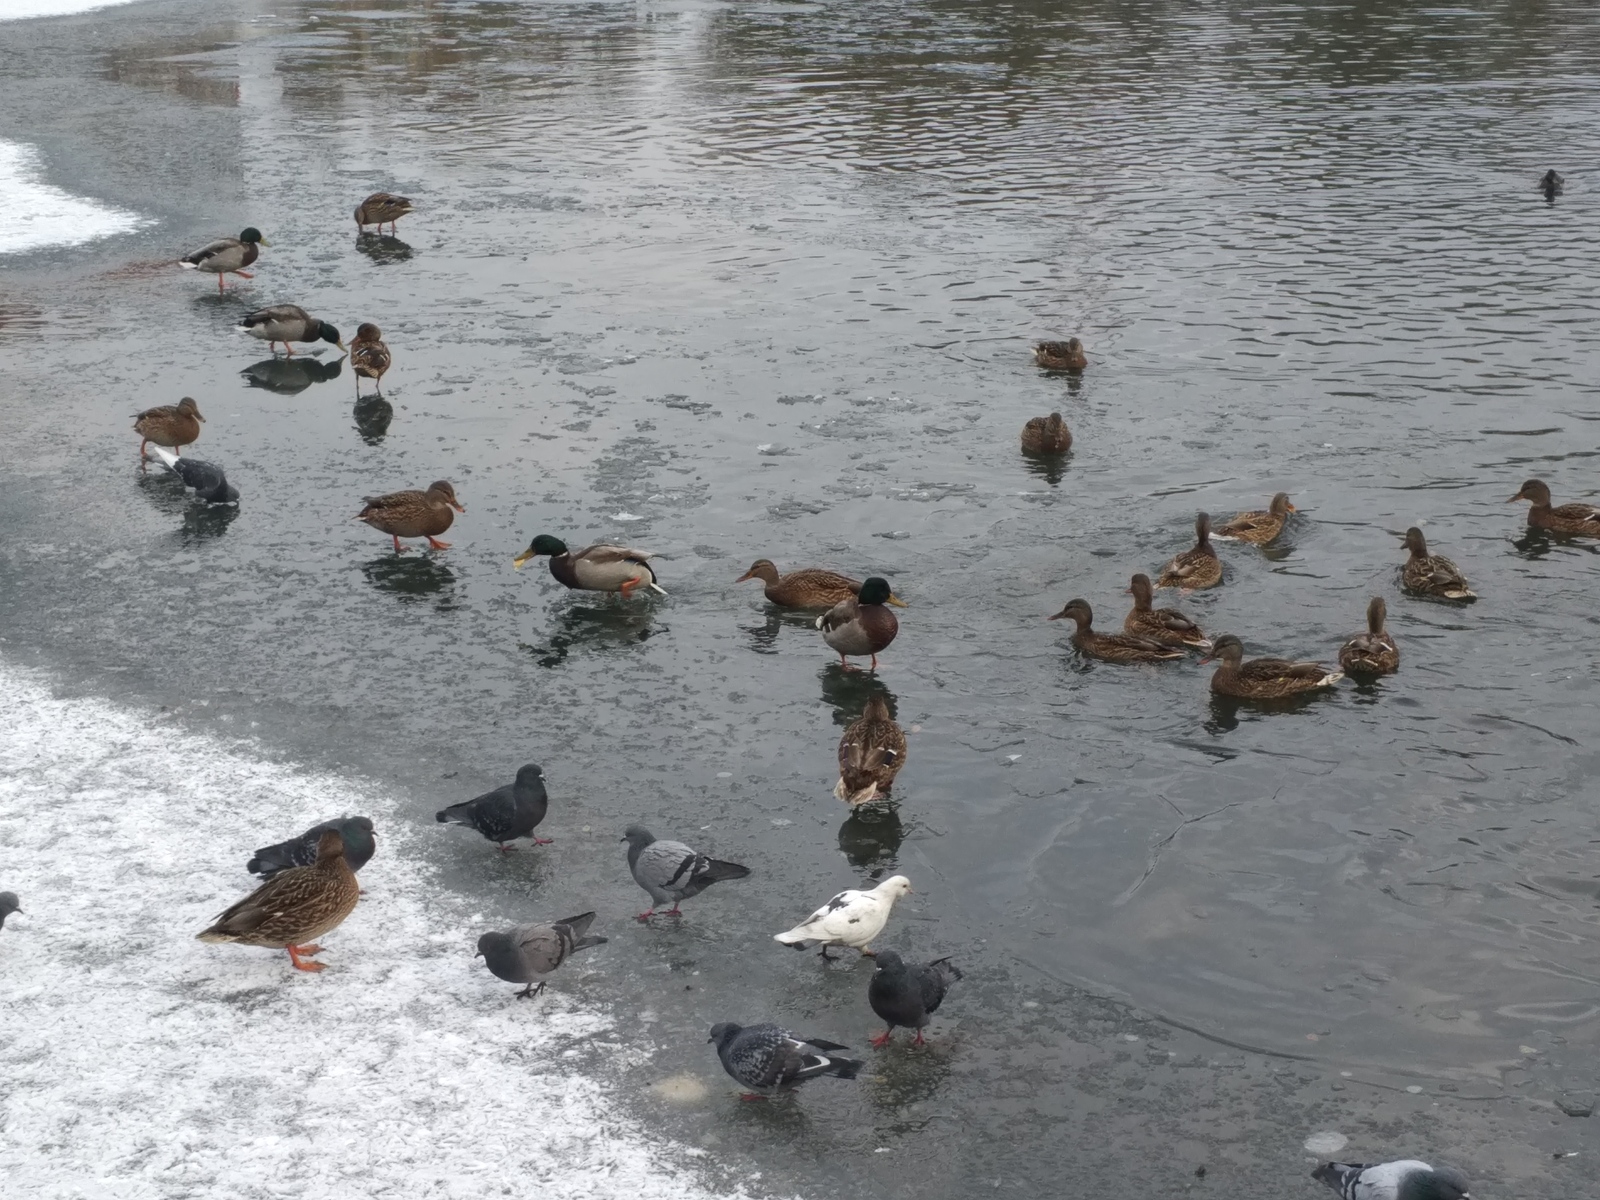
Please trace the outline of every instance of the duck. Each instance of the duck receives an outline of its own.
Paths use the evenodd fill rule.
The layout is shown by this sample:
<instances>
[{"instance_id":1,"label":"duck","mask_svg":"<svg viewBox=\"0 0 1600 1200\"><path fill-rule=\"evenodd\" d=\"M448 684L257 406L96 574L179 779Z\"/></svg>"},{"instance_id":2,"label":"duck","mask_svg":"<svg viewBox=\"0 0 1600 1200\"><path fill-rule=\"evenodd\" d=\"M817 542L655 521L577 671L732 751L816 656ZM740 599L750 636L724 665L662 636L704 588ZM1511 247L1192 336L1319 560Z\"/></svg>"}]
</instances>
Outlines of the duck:
<instances>
[{"instance_id":1,"label":"duck","mask_svg":"<svg viewBox=\"0 0 1600 1200\"><path fill-rule=\"evenodd\" d=\"M549 569L552 576L569 589L616 593L628 600L639 588L646 588L662 595L668 594L658 584L656 575L648 560L655 556L652 552L606 544L594 544L572 553L561 539L542 533L534 538L528 548L514 557L513 566L519 570L536 556L545 555L550 557Z\"/></svg>"},{"instance_id":2,"label":"duck","mask_svg":"<svg viewBox=\"0 0 1600 1200\"><path fill-rule=\"evenodd\" d=\"M280 305L257 310L246 315L237 327L252 336L269 342L269 349L275 351L276 342L284 343L286 355L293 356L291 341L307 342L325 341L347 351L339 331L331 324L313 317L302 308L294 305Z\"/></svg>"},{"instance_id":3,"label":"duck","mask_svg":"<svg viewBox=\"0 0 1600 1200\"><path fill-rule=\"evenodd\" d=\"M1257 545L1265 545L1273 541L1283 532L1291 513L1297 511L1291 502L1287 493L1279 492L1273 498L1267 511L1241 512L1232 519L1215 528L1213 535L1220 539L1242 541Z\"/></svg>"},{"instance_id":4,"label":"duck","mask_svg":"<svg viewBox=\"0 0 1600 1200\"><path fill-rule=\"evenodd\" d=\"M410 198L380 191L370 195L358 205L355 214L359 233L364 233L366 224L376 224L381 236L384 223L390 224L392 232L397 233L396 219L414 211L413 204Z\"/></svg>"},{"instance_id":5,"label":"duck","mask_svg":"<svg viewBox=\"0 0 1600 1200\"><path fill-rule=\"evenodd\" d=\"M1542 480L1530 479L1522 484L1517 494L1510 498L1507 503L1522 500L1531 502L1528 518L1528 526L1560 534L1600 537L1600 508L1590 504L1576 503L1552 507L1550 490Z\"/></svg>"},{"instance_id":6,"label":"duck","mask_svg":"<svg viewBox=\"0 0 1600 1200\"><path fill-rule=\"evenodd\" d=\"M1124 619L1124 633L1168 646L1189 646L1203 651L1211 649L1211 644L1197 623L1176 609L1168 608L1156 609L1152 607L1153 585L1148 575L1139 573L1132 576L1128 593L1134 597L1134 607Z\"/></svg>"},{"instance_id":7,"label":"duck","mask_svg":"<svg viewBox=\"0 0 1600 1200\"><path fill-rule=\"evenodd\" d=\"M1552 201L1564 191L1564 179L1554 168L1546 171L1537 184L1537 189L1543 193L1546 199Z\"/></svg>"},{"instance_id":8,"label":"duck","mask_svg":"<svg viewBox=\"0 0 1600 1200\"><path fill-rule=\"evenodd\" d=\"M1460 571L1451 560L1442 556L1429 554L1423 534L1418 527L1410 527L1402 540L1402 545L1410 551L1410 558L1401 570L1402 585L1412 593L1459 601L1472 601L1477 598Z\"/></svg>"},{"instance_id":9,"label":"duck","mask_svg":"<svg viewBox=\"0 0 1600 1200\"><path fill-rule=\"evenodd\" d=\"M345 856L343 839L336 830L326 829L318 839L315 863L279 872L244 899L223 912L212 925L197 935L198 940L214 943L233 943L287 950L295 970L318 972L326 966L311 959L323 949L311 942L340 925L355 908L360 894L360 885Z\"/></svg>"},{"instance_id":10,"label":"duck","mask_svg":"<svg viewBox=\"0 0 1600 1200\"><path fill-rule=\"evenodd\" d=\"M450 544L437 540L437 536L447 531L452 525L455 512L465 513L465 508L458 502L451 483L442 480L432 483L425 491L409 490L366 498L365 506L356 518L383 532L392 535L395 553L405 553L399 538L426 538L430 549L441 550L450 548Z\"/></svg>"},{"instance_id":11,"label":"duck","mask_svg":"<svg viewBox=\"0 0 1600 1200\"><path fill-rule=\"evenodd\" d=\"M1339 664L1346 672L1353 675L1381 675L1395 672L1399 666L1400 655L1397 644L1385 628L1386 602L1382 597L1372 597L1367 608L1367 632L1353 637L1342 646L1339 652Z\"/></svg>"},{"instance_id":12,"label":"duck","mask_svg":"<svg viewBox=\"0 0 1600 1200\"><path fill-rule=\"evenodd\" d=\"M871 656L871 670L877 670L876 655L893 643L898 631L898 620L885 605L892 594L887 580L873 575L864 581L858 595L843 600L817 619L815 625L822 632L824 641L839 654L843 671L853 671L857 669L849 663L847 656Z\"/></svg>"},{"instance_id":13,"label":"duck","mask_svg":"<svg viewBox=\"0 0 1600 1200\"><path fill-rule=\"evenodd\" d=\"M200 434L200 426L205 420L192 397L184 397L175 405L153 407L135 415L133 429L141 436L140 457L142 465L146 460L146 447L151 443L181 453L182 448L196 441Z\"/></svg>"},{"instance_id":14,"label":"duck","mask_svg":"<svg viewBox=\"0 0 1600 1200\"><path fill-rule=\"evenodd\" d=\"M855 808L887 795L897 774L904 766L907 754L907 744L904 732L891 715L886 697L875 693L869 700L860 719L849 725L842 734L838 748L840 776L833 790L834 796Z\"/></svg>"},{"instance_id":15,"label":"duck","mask_svg":"<svg viewBox=\"0 0 1600 1200\"><path fill-rule=\"evenodd\" d=\"M862 585L861 581L834 571L822 568L803 568L781 575L772 560L763 558L755 561L735 582L757 579L763 581L766 600L779 607L801 609L829 608L858 595ZM891 593L887 603L904 609L906 603Z\"/></svg>"},{"instance_id":16,"label":"duck","mask_svg":"<svg viewBox=\"0 0 1600 1200\"><path fill-rule=\"evenodd\" d=\"M1221 583L1223 579L1222 564L1210 543L1210 516L1200 511L1195 522L1196 546L1177 555L1164 566L1157 580L1157 586L1163 588L1176 587L1186 591L1211 588Z\"/></svg>"},{"instance_id":17,"label":"duck","mask_svg":"<svg viewBox=\"0 0 1600 1200\"><path fill-rule=\"evenodd\" d=\"M201 270L216 274L219 293L225 292L223 276L228 273L234 273L246 279L253 279L254 275L244 270L258 259L260 247L271 246L254 226L244 229L238 238L226 238L217 240L179 260L180 267L187 270Z\"/></svg>"},{"instance_id":18,"label":"duck","mask_svg":"<svg viewBox=\"0 0 1600 1200\"><path fill-rule=\"evenodd\" d=\"M1145 637L1122 634L1099 634L1092 630L1092 611L1088 603L1081 598L1072 600L1058 613L1046 618L1050 620L1069 619L1075 621L1077 627L1071 639L1075 647L1086 657L1119 664L1139 664L1175 660L1184 657L1182 650Z\"/></svg>"},{"instance_id":19,"label":"duck","mask_svg":"<svg viewBox=\"0 0 1600 1200\"><path fill-rule=\"evenodd\" d=\"M1022 453L1030 455L1063 454L1071 448L1072 435L1059 412L1055 412L1046 417L1035 417L1026 422L1021 435Z\"/></svg>"},{"instance_id":20,"label":"duck","mask_svg":"<svg viewBox=\"0 0 1600 1200\"><path fill-rule=\"evenodd\" d=\"M381 395L381 379L391 365L392 356L382 337L381 331L377 325L370 322L359 324L355 337L349 347L351 367L356 378L357 395L360 396L360 382L363 377L374 380Z\"/></svg>"},{"instance_id":21,"label":"duck","mask_svg":"<svg viewBox=\"0 0 1600 1200\"><path fill-rule=\"evenodd\" d=\"M1268 700L1281 699L1332 686L1344 677L1342 671L1329 671L1316 662L1297 662L1267 657L1242 662L1243 648L1240 639L1233 635L1224 635L1216 639L1211 653L1201 663L1220 660L1221 664L1212 677L1210 687L1215 694L1244 699Z\"/></svg>"},{"instance_id":22,"label":"duck","mask_svg":"<svg viewBox=\"0 0 1600 1200\"><path fill-rule=\"evenodd\" d=\"M1063 341L1041 341L1034 346L1034 357L1037 365L1048 370L1077 372L1087 368L1088 361L1081 341L1076 336Z\"/></svg>"}]
</instances>

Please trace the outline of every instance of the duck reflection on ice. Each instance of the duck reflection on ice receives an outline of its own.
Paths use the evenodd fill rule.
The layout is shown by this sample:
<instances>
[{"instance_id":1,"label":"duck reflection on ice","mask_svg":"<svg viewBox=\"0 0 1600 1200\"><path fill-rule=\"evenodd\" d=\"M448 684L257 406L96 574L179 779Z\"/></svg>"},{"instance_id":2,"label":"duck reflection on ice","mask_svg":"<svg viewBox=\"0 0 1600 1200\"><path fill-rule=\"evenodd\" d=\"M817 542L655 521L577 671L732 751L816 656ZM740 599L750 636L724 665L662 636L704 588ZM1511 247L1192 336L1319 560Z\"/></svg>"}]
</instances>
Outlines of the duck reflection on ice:
<instances>
[{"instance_id":1,"label":"duck reflection on ice","mask_svg":"<svg viewBox=\"0 0 1600 1200\"><path fill-rule=\"evenodd\" d=\"M891 802L865 805L852 810L838 830L838 846L852 867L871 872L875 878L881 873L889 873L898 867L898 851L908 831L902 821L897 805Z\"/></svg>"},{"instance_id":2,"label":"duck reflection on ice","mask_svg":"<svg viewBox=\"0 0 1600 1200\"><path fill-rule=\"evenodd\" d=\"M454 586L457 578L451 568L430 555L409 556L386 554L362 564L362 571L369 584L380 591L387 592L408 601L435 596L435 606L443 612L455 607Z\"/></svg>"},{"instance_id":3,"label":"duck reflection on ice","mask_svg":"<svg viewBox=\"0 0 1600 1200\"><path fill-rule=\"evenodd\" d=\"M749 635L751 649L758 653L769 654L776 653L776 644L781 630L786 627L796 629L809 629L815 637L815 622L817 614L813 612L786 610L766 604L761 625L741 626L742 631Z\"/></svg>"},{"instance_id":4,"label":"duck reflection on ice","mask_svg":"<svg viewBox=\"0 0 1600 1200\"><path fill-rule=\"evenodd\" d=\"M834 707L834 724L844 727L861 717L870 698L875 695L883 697L887 704L890 716L897 718L897 699L877 675L863 671L846 672L838 662L831 662L819 672L823 701Z\"/></svg>"},{"instance_id":5,"label":"duck reflection on ice","mask_svg":"<svg viewBox=\"0 0 1600 1200\"><path fill-rule=\"evenodd\" d=\"M338 378L342 371L344 360L342 356L327 362L308 356L299 356L292 358L271 358L257 362L241 371L248 385L284 395L295 395L309 388L312 384L325 382Z\"/></svg>"},{"instance_id":6,"label":"duck reflection on ice","mask_svg":"<svg viewBox=\"0 0 1600 1200\"><path fill-rule=\"evenodd\" d=\"M354 421L358 433L368 445L378 445L385 437L394 414L393 406L380 395L370 395L357 401L354 407Z\"/></svg>"},{"instance_id":7,"label":"duck reflection on ice","mask_svg":"<svg viewBox=\"0 0 1600 1200\"><path fill-rule=\"evenodd\" d=\"M559 613L547 638L543 643L523 643L522 648L535 656L540 666L550 668L558 667L572 651L587 647L602 651L635 647L667 629L653 623L654 613L650 607L635 605L594 606L574 604Z\"/></svg>"},{"instance_id":8,"label":"duck reflection on ice","mask_svg":"<svg viewBox=\"0 0 1600 1200\"><path fill-rule=\"evenodd\" d=\"M406 261L413 257L414 251L410 245L394 236L369 233L359 234L356 243L356 250L377 265L387 265Z\"/></svg>"}]
</instances>

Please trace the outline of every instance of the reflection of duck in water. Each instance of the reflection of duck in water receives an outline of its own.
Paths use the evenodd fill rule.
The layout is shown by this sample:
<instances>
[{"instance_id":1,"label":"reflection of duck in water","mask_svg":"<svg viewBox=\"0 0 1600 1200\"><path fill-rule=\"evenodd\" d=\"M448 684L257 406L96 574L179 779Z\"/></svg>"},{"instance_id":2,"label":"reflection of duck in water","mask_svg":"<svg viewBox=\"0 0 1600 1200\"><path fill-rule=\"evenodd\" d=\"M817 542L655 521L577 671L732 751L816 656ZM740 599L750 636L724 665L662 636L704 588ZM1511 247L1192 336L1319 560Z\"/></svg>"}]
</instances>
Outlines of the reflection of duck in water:
<instances>
[{"instance_id":1,"label":"reflection of duck in water","mask_svg":"<svg viewBox=\"0 0 1600 1200\"><path fill-rule=\"evenodd\" d=\"M891 714L885 696L875 693L869 699L862 717L847 727L840 739L838 750L840 776L834 788L834 796L854 807L869 803L887 794L908 756L905 734Z\"/></svg>"},{"instance_id":2,"label":"reflection of duck in water","mask_svg":"<svg viewBox=\"0 0 1600 1200\"><path fill-rule=\"evenodd\" d=\"M363 233L358 236L356 250L377 265L386 265L408 261L414 254L413 248L408 243L392 236Z\"/></svg>"},{"instance_id":3,"label":"reflection of duck in water","mask_svg":"<svg viewBox=\"0 0 1600 1200\"><path fill-rule=\"evenodd\" d=\"M256 362L240 372L250 387L261 388L281 395L296 395L314 384L330 381L341 374L344 358L340 357L327 362L314 358L303 357L290 359L276 357Z\"/></svg>"},{"instance_id":4,"label":"reflection of duck in water","mask_svg":"<svg viewBox=\"0 0 1600 1200\"><path fill-rule=\"evenodd\" d=\"M377 589L405 599L414 599L446 593L452 589L456 580L454 573L447 565L430 556L409 559L390 554L385 554L362 565L362 571L369 584Z\"/></svg>"},{"instance_id":5,"label":"reflection of duck in water","mask_svg":"<svg viewBox=\"0 0 1600 1200\"><path fill-rule=\"evenodd\" d=\"M386 434L394 415L393 406L380 395L370 395L357 400L353 411L356 428L363 439L369 444L375 445L381 441Z\"/></svg>"},{"instance_id":6,"label":"reflection of duck in water","mask_svg":"<svg viewBox=\"0 0 1600 1200\"><path fill-rule=\"evenodd\" d=\"M890 803L859 806L851 809L849 817L842 823L838 832L838 846L852 867L863 870L892 869L896 864L896 856L907 832L896 805Z\"/></svg>"}]
</instances>

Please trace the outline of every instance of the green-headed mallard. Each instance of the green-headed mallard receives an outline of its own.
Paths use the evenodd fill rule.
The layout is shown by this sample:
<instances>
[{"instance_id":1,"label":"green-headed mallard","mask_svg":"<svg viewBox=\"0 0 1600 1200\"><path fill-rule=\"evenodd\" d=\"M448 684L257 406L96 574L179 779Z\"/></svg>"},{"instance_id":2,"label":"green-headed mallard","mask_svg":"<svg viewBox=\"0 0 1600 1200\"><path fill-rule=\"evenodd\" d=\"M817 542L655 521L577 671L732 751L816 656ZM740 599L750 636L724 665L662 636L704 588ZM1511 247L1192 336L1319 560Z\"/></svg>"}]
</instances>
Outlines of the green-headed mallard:
<instances>
[{"instance_id":1,"label":"green-headed mallard","mask_svg":"<svg viewBox=\"0 0 1600 1200\"><path fill-rule=\"evenodd\" d=\"M244 899L223 912L211 926L196 936L205 942L228 942L287 950L296 970L321 971L325 965L309 960L322 949L310 942L337 927L355 909L360 893L359 882L345 857L343 840L337 831L329 829L320 834L315 864L283 870Z\"/></svg>"},{"instance_id":2,"label":"green-headed mallard","mask_svg":"<svg viewBox=\"0 0 1600 1200\"><path fill-rule=\"evenodd\" d=\"M378 386L377 390L381 395L381 379L391 365L391 353L382 339L381 329L373 323L365 322L360 325L349 348L351 366L356 379L358 398L360 394L360 380L364 377L373 379Z\"/></svg>"},{"instance_id":3,"label":"green-headed mallard","mask_svg":"<svg viewBox=\"0 0 1600 1200\"><path fill-rule=\"evenodd\" d=\"M1148 575L1140 573L1132 576L1129 592L1134 598L1134 608L1124 619L1124 630L1127 634L1157 642L1167 646L1187 646L1209 651L1211 645L1198 624L1177 610L1170 608L1157 609L1152 606L1153 586Z\"/></svg>"},{"instance_id":4,"label":"green-headed mallard","mask_svg":"<svg viewBox=\"0 0 1600 1200\"><path fill-rule=\"evenodd\" d=\"M237 328L261 340L269 340L269 349L275 350L276 342L282 342L288 355L293 356L291 341L305 342L326 341L343 350L347 349L337 329L329 323L313 317L302 308L294 305L278 305L254 311L244 317Z\"/></svg>"},{"instance_id":5,"label":"green-headed mallard","mask_svg":"<svg viewBox=\"0 0 1600 1200\"><path fill-rule=\"evenodd\" d=\"M1410 558L1401 570L1402 585L1412 593L1458 601L1472 601L1477 598L1460 571L1451 560L1442 556L1429 554L1423 534L1418 527L1410 527L1402 540L1402 545L1410 551Z\"/></svg>"},{"instance_id":6,"label":"green-headed mallard","mask_svg":"<svg viewBox=\"0 0 1600 1200\"><path fill-rule=\"evenodd\" d=\"M1330 671L1316 662L1296 662L1274 658L1260 658L1242 662L1243 645L1235 635L1224 635L1216 639L1211 653L1201 663L1219 660L1221 664L1212 676L1210 688L1216 694L1245 699L1267 700L1282 699L1333 685L1344 676L1342 671Z\"/></svg>"},{"instance_id":7,"label":"green-headed mallard","mask_svg":"<svg viewBox=\"0 0 1600 1200\"><path fill-rule=\"evenodd\" d=\"M823 568L803 568L781 575L773 562L765 558L756 560L735 582L757 579L763 581L766 600L780 607L802 609L830 608L859 594L862 583L854 578ZM886 602L897 607L907 607L903 601L892 594Z\"/></svg>"},{"instance_id":8,"label":"green-headed mallard","mask_svg":"<svg viewBox=\"0 0 1600 1200\"><path fill-rule=\"evenodd\" d=\"M573 553L561 539L543 533L534 538L528 548L514 557L513 564L518 570L538 555L550 556L549 570L552 576L569 589L616 593L628 600L641 586L665 595L648 560L654 557L653 553L626 547L604 544L591 545Z\"/></svg>"},{"instance_id":9,"label":"green-headed mallard","mask_svg":"<svg viewBox=\"0 0 1600 1200\"><path fill-rule=\"evenodd\" d=\"M1242 512L1213 530L1214 536L1220 539L1242 541L1257 545L1264 545L1273 541L1283 532L1291 513L1297 511L1286 493L1280 492L1274 496L1267 511Z\"/></svg>"},{"instance_id":10,"label":"green-headed mallard","mask_svg":"<svg viewBox=\"0 0 1600 1200\"><path fill-rule=\"evenodd\" d=\"M438 541L437 536L447 531L452 525L455 512L465 513L465 508L458 502L452 486L448 481L435 481L425 491L411 490L366 498L365 506L356 518L383 532L392 535L396 554L405 552L399 538L426 538L430 547L437 550L448 549L450 544Z\"/></svg>"},{"instance_id":11,"label":"green-headed mallard","mask_svg":"<svg viewBox=\"0 0 1600 1200\"><path fill-rule=\"evenodd\" d=\"M1523 484L1517 494L1506 502L1525 500L1532 502L1527 521L1529 526L1560 534L1596 537L1600 537L1600 508L1590 504L1576 503L1553 507L1550 490L1542 480L1530 479Z\"/></svg>"},{"instance_id":12,"label":"green-headed mallard","mask_svg":"<svg viewBox=\"0 0 1600 1200\"><path fill-rule=\"evenodd\" d=\"M243 270L257 260L260 246L271 246L254 226L242 230L240 237L219 239L179 260L180 266L185 269L216 273L219 293L224 291L223 274L234 273L246 279L253 279L254 275Z\"/></svg>"},{"instance_id":13,"label":"green-headed mallard","mask_svg":"<svg viewBox=\"0 0 1600 1200\"><path fill-rule=\"evenodd\" d=\"M885 697L875 693L870 698L860 719L849 725L842 734L838 748L840 776L834 788L835 797L848 803L853 807L868 803L888 793L907 756L907 745L904 733L891 714Z\"/></svg>"},{"instance_id":14,"label":"green-headed mallard","mask_svg":"<svg viewBox=\"0 0 1600 1200\"><path fill-rule=\"evenodd\" d=\"M1059 612L1046 619L1050 620L1069 619L1075 622L1076 628L1071 638L1073 644L1083 656L1117 664L1141 664L1175 660L1184 657L1182 650L1148 638L1123 634L1099 634L1092 629L1092 609L1084 599L1073 599Z\"/></svg>"},{"instance_id":15,"label":"green-headed mallard","mask_svg":"<svg viewBox=\"0 0 1600 1200\"><path fill-rule=\"evenodd\" d=\"M133 430L141 436L140 456L142 464L146 458L146 447L149 442L181 454L182 448L196 441L201 432L200 426L204 421L193 398L183 397L177 405L153 407L135 416Z\"/></svg>"},{"instance_id":16,"label":"green-headed mallard","mask_svg":"<svg viewBox=\"0 0 1600 1200\"><path fill-rule=\"evenodd\" d=\"M1346 672L1355 675L1378 675L1391 673L1397 670L1400 658L1397 643L1385 628L1386 603L1382 597L1372 597L1367 608L1367 632L1353 637L1342 646L1339 652L1339 663Z\"/></svg>"},{"instance_id":17,"label":"green-headed mallard","mask_svg":"<svg viewBox=\"0 0 1600 1200\"><path fill-rule=\"evenodd\" d=\"M367 224L377 224L381 236L383 224L389 223L392 231L397 233L397 228L394 224L399 217L410 214L413 210L413 203L409 198L385 192L375 192L362 201L355 211L355 218L358 224L358 233L363 233Z\"/></svg>"},{"instance_id":18,"label":"green-headed mallard","mask_svg":"<svg viewBox=\"0 0 1600 1200\"><path fill-rule=\"evenodd\" d=\"M1069 450L1072 443L1072 435L1059 412L1055 412L1046 417L1035 417L1027 421L1021 434L1021 446L1023 454L1036 455L1062 454Z\"/></svg>"},{"instance_id":19,"label":"green-headed mallard","mask_svg":"<svg viewBox=\"0 0 1600 1200\"><path fill-rule=\"evenodd\" d=\"M1176 587L1185 591L1210 588L1221 584L1223 577L1223 566L1210 543L1210 519L1208 513L1202 512L1197 515L1195 526L1197 543L1194 547L1175 556L1163 568L1156 583L1159 588Z\"/></svg>"},{"instance_id":20,"label":"green-headed mallard","mask_svg":"<svg viewBox=\"0 0 1600 1200\"><path fill-rule=\"evenodd\" d=\"M1048 370L1057 371L1081 371L1087 367L1088 361L1081 342L1076 336L1063 341L1045 341L1037 343L1034 348L1034 356L1037 365Z\"/></svg>"},{"instance_id":21,"label":"green-headed mallard","mask_svg":"<svg viewBox=\"0 0 1600 1200\"><path fill-rule=\"evenodd\" d=\"M886 579L874 576L864 581L858 595L843 600L817 619L816 627L822 631L825 642L840 655L842 668L847 671L857 670L849 662L847 656L871 656L871 669L877 670L876 655L892 643L898 633L898 621L885 605L893 594Z\"/></svg>"}]
</instances>

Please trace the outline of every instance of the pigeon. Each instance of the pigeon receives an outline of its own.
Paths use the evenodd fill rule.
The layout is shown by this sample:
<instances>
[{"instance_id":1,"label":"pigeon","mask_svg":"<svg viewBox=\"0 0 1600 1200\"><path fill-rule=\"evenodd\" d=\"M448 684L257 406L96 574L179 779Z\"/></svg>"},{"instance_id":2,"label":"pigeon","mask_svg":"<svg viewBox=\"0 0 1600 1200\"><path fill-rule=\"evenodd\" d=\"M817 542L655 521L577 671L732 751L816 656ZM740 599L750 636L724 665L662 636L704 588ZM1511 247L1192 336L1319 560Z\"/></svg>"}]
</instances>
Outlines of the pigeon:
<instances>
[{"instance_id":1,"label":"pigeon","mask_svg":"<svg viewBox=\"0 0 1600 1200\"><path fill-rule=\"evenodd\" d=\"M537 977L554 972L573 952L606 943L607 938L585 935L596 914L592 911L550 923L535 923L516 927L507 932L487 932L480 936L475 957L483 957L492 974L508 982L528 984L516 997L529 998L542 992L547 984Z\"/></svg>"},{"instance_id":2,"label":"pigeon","mask_svg":"<svg viewBox=\"0 0 1600 1200\"><path fill-rule=\"evenodd\" d=\"M474 828L489 840L497 843L503 853L514 848L506 844L517 838L528 837L537 845L551 844L552 839L540 839L532 832L546 817L548 802L541 766L528 763L519 769L514 783L494 790L472 800L451 806L437 813L436 820L441 823L454 823Z\"/></svg>"},{"instance_id":3,"label":"pigeon","mask_svg":"<svg viewBox=\"0 0 1600 1200\"><path fill-rule=\"evenodd\" d=\"M239 491L228 482L222 468L210 463L177 455L164 447L151 443L159 459L181 479L186 486L193 489L200 500L215 504L233 504L239 501Z\"/></svg>"},{"instance_id":4,"label":"pigeon","mask_svg":"<svg viewBox=\"0 0 1600 1200\"><path fill-rule=\"evenodd\" d=\"M901 895L912 891L909 879L895 874L870 891L848 890L839 893L805 920L791 930L775 935L775 940L802 950L810 942L821 943L821 957L828 958L828 945L841 945L855 948L865 955L873 955L869 944L884 928L895 900Z\"/></svg>"},{"instance_id":5,"label":"pigeon","mask_svg":"<svg viewBox=\"0 0 1600 1200\"><path fill-rule=\"evenodd\" d=\"M897 952L885 949L876 955L876 969L869 984L868 999L873 1011L888 1024L888 1030L870 1040L874 1048L888 1044L897 1025L917 1030L913 1045L924 1045L923 1029L940 1006L949 985L964 976L946 957L924 964L906 964Z\"/></svg>"},{"instance_id":6,"label":"pigeon","mask_svg":"<svg viewBox=\"0 0 1600 1200\"><path fill-rule=\"evenodd\" d=\"M1460 1172L1450 1168L1435 1169L1425 1162L1414 1160L1398 1160L1377 1164L1351 1164L1329 1162L1312 1172L1312 1177L1325 1183L1339 1193L1343 1200L1471 1200L1466 1179Z\"/></svg>"},{"instance_id":7,"label":"pigeon","mask_svg":"<svg viewBox=\"0 0 1600 1200\"><path fill-rule=\"evenodd\" d=\"M638 916L639 921L648 921L655 913L656 907L671 901L674 906L662 915L680 915L679 902L696 895L715 882L748 877L750 868L734 863L711 859L680 842L655 839L651 833L639 825L629 825L622 840L629 843L628 862L634 879L652 898L652 908Z\"/></svg>"},{"instance_id":8,"label":"pigeon","mask_svg":"<svg viewBox=\"0 0 1600 1200\"><path fill-rule=\"evenodd\" d=\"M257 849L247 865L247 871L268 880L288 868L312 865L316 861L318 843L322 832L331 829L340 834L344 844L344 856L352 871L359 871L375 854L375 839L372 820L358 816L335 819L316 825L300 835L277 844Z\"/></svg>"},{"instance_id":9,"label":"pigeon","mask_svg":"<svg viewBox=\"0 0 1600 1200\"><path fill-rule=\"evenodd\" d=\"M16 894L10 891L0 892L0 928L3 928L6 917L15 912L22 912L19 900Z\"/></svg>"},{"instance_id":10,"label":"pigeon","mask_svg":"<svg viewBox=\"0 0 1600 1200\"><path fill-rule=\"evenodd\" d=\"M716 1044L718 1056L728 1074L745 1087L771 1094L786 1085L795 1085L817 1076L834 1075L842 1079L854 1079L863 1065L862 1061L830 1057L827 1052L843 1050L849 1047L817 1038L798 1038L775 1024L765 1023L745 1027L725 1021L712 1027L708 1041ZM757 1092L745 1092L740 1098L748 1100L768 1098Z\"/></svg>"}]
</instances>

